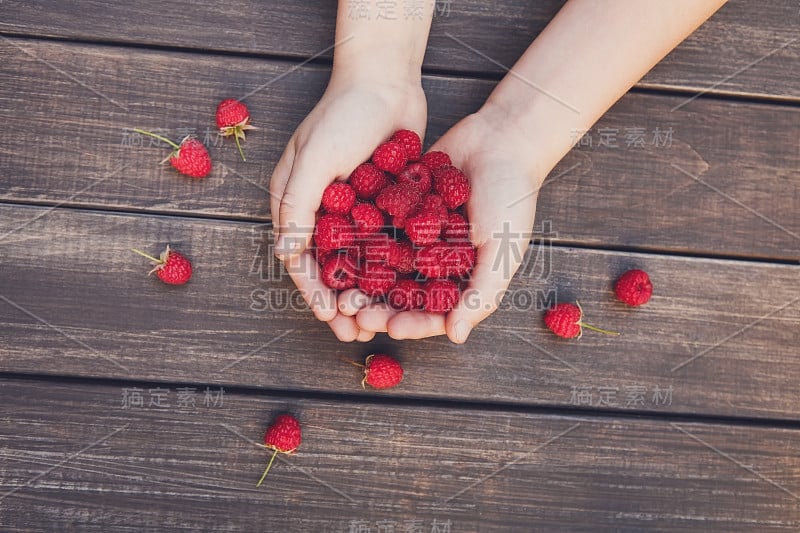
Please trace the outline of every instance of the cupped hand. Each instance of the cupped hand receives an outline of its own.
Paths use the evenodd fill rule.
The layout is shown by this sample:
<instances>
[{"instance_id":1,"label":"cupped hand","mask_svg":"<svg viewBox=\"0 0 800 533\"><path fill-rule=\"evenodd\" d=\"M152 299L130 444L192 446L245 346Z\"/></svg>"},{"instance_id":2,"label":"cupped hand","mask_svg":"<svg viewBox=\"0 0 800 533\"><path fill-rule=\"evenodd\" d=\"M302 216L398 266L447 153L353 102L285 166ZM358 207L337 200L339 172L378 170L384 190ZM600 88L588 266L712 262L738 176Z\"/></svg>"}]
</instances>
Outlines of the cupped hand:
<instances>
[{"instance_id":1,"label":"cupped hand","mask_svg":"<svg viewBox=\"0 0 800 533\"><path fill-rule=\"evenodd\" d=\"M445 334L455 343L464 343L473 328L497 309L511 280L521 263L531 238L538 190L549 168L537 168L534 147L526 145L524 132L515 130L511 122L482 110L463 119L438 140L431 149L444 151L450 155L454 165L463 170L470 180L472 189L471 197L466 207L470 225L470 239L477 249L477 260L466 289L456 307L447 314L433 314L422 311L395 312L385 304L371 304L358 311L357 322L362 331L385 331L395 339L415 339Z\"/></svg>"},{"instance_id":2,"label":"cupped hand","mask_svg":"<svg viewBox=\"0 0 800 533\"><path fill-rule=\"evenodd\" d=\"M360 164L369 159L376 146L398 129L410 129L424 137L427 110L425 97L419 82L393 83L381 80L356 81L334 74L325 94L293 134L273 172L270 183L270 203L276 242L275 251L317 318L327 323L341 341L369 341L375 333L359 327L353 314L345 315L339 311L336 292L322 284L319 268L309 247L315 224L315 215L319 207L324 189L336 179L343 180Z\"/></svg>"}]
</instances>

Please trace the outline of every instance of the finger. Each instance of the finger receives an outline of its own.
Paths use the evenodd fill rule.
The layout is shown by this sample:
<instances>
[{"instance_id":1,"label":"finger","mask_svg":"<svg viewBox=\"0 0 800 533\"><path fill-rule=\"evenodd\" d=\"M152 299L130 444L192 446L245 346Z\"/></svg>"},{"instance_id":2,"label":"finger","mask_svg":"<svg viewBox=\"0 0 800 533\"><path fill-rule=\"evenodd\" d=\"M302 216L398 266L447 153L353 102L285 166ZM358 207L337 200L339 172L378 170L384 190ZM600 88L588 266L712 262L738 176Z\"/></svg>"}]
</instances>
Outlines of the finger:
<instances>
[{"instance_id":1,"label":"finger","mask_svg":"<svg viewBox=\"0 0 800 533\"><path fill-rule=\"evenodd\" d=\"M376 333L368 330L361 329L358 336L356 340L360 342L369 342L375 337Z\"/></svg>"},{"instance_id":2,"label":"finger","mask_svg":"<svg viewBox=\"0 0 800 533\"><path fill-rule=\"evenodd\" d=\"M370 298L362 291L358 289L349 289L340 293L338 297L338 309L340 313L346 316L354 316L363 308L370 303Z\"/></svg>"},{"instance_id":3,"label":"finger","mask_svg":"<svg viewBox=\"0 0 800 533\"><path fill-rule=\"evenodd\" d=\"M366 330L374 332L386 332L389 319L398 313L386 303L380 302L368 305L359 311L356 317L357 323L362 330Z\"/></svg>"},{"instance_id":4,"label":"finger","mask_svg":"<svg viewBox=\"0 0 800 533\"><path fill-rule=\"evenodd\" d=\"M356 340L360 334L360 330L354 318L339 314L327 323L338 339L343 342L352 342Z\"/></svg>"},{"instance_id":5,"label":"finger","mask_svg":"<svg viewBox=\"0 0 800 533\"><path fill-rule=\"evenodd\" d=\"M279 236L280 218L280 201L284 193L292 168L295 154L294 141L294 136L288 143L275 167L271 176L269 186L270 214L272 218L274 238L277 240Z\"/></svg>"},{"instance_id":6,"label":"finger","mask_svg":"<svg viewBox=\"0 0 800 533\"><path fill-rule=\"evenodd\" d=\"M458 344L464 343L475 326L494 312L500 304L510 282L521 262L521 256L527 248L528 241L523 239L514 239L510 242L506 239L492 238L478 248L476 264L472 272L468 287L462 294L455 308L448 313L446 320L446 332L451 341Z\"/></svg>"},{"instance_id":7,"label":"finger","mask_svg":"<svg viewBox=\"0 0 800 533\"><path fill-rule=\"evenodd\" d=\"M336 292L323 284L318 265L309 251L298 255L290 256L284 263L285 268L316 317L321 321L328 322L334 319L337 315L337 305Z\"/></svg>"},{"instance_id":8,"label":"finger","mask_svg":"<svg viewBox=\"0 0 800 533\"><path fill-rule=\"evenodd\" d=\"M321 164L325 159L319 159L315 151L306 149L303 153L295 157L291 173L280 201L279 212L279 219L280 223L279 232L280 236L276 244L276 254L285 260L287 256L300 254L309 247L316 220L316 212L320 205L324 188L335 178Z\"/></svg>"},{"instance_id":9,"label":"finger","mask_svg":"<svg viewBox=\"0 0 800 533\"><path fill-rule=\"evenodd\" d=\"M397 340L408 339L418 339L445 334L445 315L429 313L422 311L410 311L398 313L387 322L387 329L389 336Z\"/></svg>"}]
</instances>

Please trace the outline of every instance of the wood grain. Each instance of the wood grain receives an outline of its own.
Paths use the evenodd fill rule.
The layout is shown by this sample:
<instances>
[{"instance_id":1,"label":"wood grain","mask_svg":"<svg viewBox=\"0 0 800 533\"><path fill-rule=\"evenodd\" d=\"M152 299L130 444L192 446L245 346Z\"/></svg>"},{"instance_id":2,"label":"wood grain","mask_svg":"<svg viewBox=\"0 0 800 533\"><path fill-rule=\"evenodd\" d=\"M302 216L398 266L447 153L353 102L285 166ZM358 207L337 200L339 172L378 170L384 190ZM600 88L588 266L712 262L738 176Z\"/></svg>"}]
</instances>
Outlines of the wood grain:
<instances>
[{"instance_id":1,"label":"wood grain","mask_svg":"<svg viewBox=\"0 0 800 533\"><path fill-rule=\"evenodd\" d=\"M382 336L367 345L341 343L310 314L286 273L272 261L268 228L252 223L84 212L80 210L6 206L0 211L2 257L0 267L0 371L149 380L191 381L292 390L320 390L361 394L358 371L338 358L356 358L377 351L389 351L402 359L409 374L395 395L548 405L797 419L800 401L795 393L800 374L796 345L800 306L797 266L609 252L542 245L530 249L527 260L498 311L475 331L467 344L458 348L442 338L399 342ZM580 341L563 341L550 334L541 323L542 309L557 301L581 301L589 323L624 333L616 338L587 332ZM133 246L156 254L168 243L191 257L196 268L187 286L169 287L146 275L149 263L129 251ZM632 266L648 269L656 286L654 299L645 307L633 310L615 301L611 286L620 274ZM635 390L642 390L639 401L632 400Z\"/></svg>"},{"instance_id":2,"label":"wood grain","mask_svg":"<svg viewBox=\"0 0 800 533\"><path fill-rule=\"evenodd\" d=\"M797 531L797 497L800 486L799 431L611 417L557 416L432 407L422 404L388 405L225 393L222 406L204 405L202 391L183 391L184 397L196 397L196 405L177 408L178 386L162 387L165 407L147 406L152 396L149 385L92 386L29 381L3 383L0 467L0 523L12 530L151 531L351 531L352 524L365 524L375 532L381 520L401 531L415 519L431 532L434 521L450 524L450 531L520 531L534 529L545 531L705 531L736 532ZM254 488L269 454L256 446L271 418L288 410L303 423L303 441L296 455L278 460L261 488ZM123 400L140 389L145 407L123 408Z\"/></svg>"},{"instance_id":3,"label":"wood grain","mask_svg":"<svg viewBox=\"0 0 800 533\"><path fill-rule=\"evenodd\" d=\"M0 117L15 134L0 138L0 199L10 201L269 221L267 186L271 172L293 130L323 92L329 71L324 67L294 68L284 62L5 39L0 47L9 56L0 68L6 81L0 89ZM537 226L549 221L561 242L589 245L634 247L645 250L797 260L800 235L800 199L797 183L800 108L775 105L701 99L673 112L684 97L627 94L586 137L587 143L573 150L552 173L540 193ZM177 138L191 130L212 145L215 141L211 112L220 98L255 92L246 99L261 130L252 133L246 144L248 163L241 163L232 142L210 147L217 166L206 180L192 181L156 164L169 152L130 133L134 126L160 130ZM463 116L479 108L494 82L434 76L425 79L430 111L428 141L434 141ZM185 76L186 71L204 71L202 80Z\"/></svg>"},{"instance_id":4,"label":"wood grain","mask_svg":"<svg viewBox=\"0 0 800 533\"><path fill-rule=\"evenodd\" d=\"M169 16L165 16L163 4L152 0L104 3L87 0L65 3L54 0L24 1L4 1L0 31L15 34L256 54L279 55L296 58L318 55L331 58L336 3L292 1L263 3L250 0L231 0L224 2L176 0L170 4ZM797 27L800 16L794 0L772 1L768 7L744 0L732 0L645 77L640 86L696 92L754 95L797 100L800 96L800 83L797 71L800 55ZM440 1L431 32L425 64L427 68L463 73L480 72L503 75L563 5L561 0L522 2L515 0L498 0L489 5L479 0ZM406 17L406 1L388 3L395 6L398 22ZM377 7L366 13L373 20L378 17Z\"/></svg>"}]
</instances>

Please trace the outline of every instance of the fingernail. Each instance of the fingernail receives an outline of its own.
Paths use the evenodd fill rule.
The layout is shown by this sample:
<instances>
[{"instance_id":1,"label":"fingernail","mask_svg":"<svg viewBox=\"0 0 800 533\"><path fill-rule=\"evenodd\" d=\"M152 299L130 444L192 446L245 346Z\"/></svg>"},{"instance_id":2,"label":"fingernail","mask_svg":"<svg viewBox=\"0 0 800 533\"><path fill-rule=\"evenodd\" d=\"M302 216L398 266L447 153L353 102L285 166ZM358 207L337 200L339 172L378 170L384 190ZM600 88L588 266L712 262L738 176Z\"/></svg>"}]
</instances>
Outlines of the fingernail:
<instances>
[{"instance_id":1,"label":"fingernail","mask_svg":"<svg viewBox=\"0 0 800 533\"><path fill-rule=\"evenodd\" d=\"M281 234L275 246L275 256L283 257L296 254L300 248L300 243L298 238L289 238Z\"/></svg>"},{"instance_id":2,"label":"fingernail","mask_svg":"<svg viewBox=\"0 0 800 533\"><path fill-rule=\"evenodd\" d=\"M454 326L454 331L457 343L464 343L467 339L471 332L472 328L468 322L464 320L459 320Z\"/></svg>"},{"instance_id":3,"label":"fingernail","mask_svg":"<svg viewBox=\"0 0 800 533\"><path fill-rule=\"evenodd\" d=\"M274 252L276 256L281 257L284 255L285 251L284 249L286 245L286 240L284 236L280 236L276 242Z\"/></svg>"}]
</instances>

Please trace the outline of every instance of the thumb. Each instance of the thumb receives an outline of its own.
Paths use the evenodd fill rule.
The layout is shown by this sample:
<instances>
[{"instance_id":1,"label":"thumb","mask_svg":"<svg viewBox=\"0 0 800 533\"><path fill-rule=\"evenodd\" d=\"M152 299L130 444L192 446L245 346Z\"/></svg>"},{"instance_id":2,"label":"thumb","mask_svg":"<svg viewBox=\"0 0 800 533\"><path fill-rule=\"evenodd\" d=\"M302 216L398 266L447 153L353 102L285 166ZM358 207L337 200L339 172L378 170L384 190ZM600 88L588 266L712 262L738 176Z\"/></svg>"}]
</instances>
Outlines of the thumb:
<instances>
[{"instance_id":1,"label":"thumb","mask_svg":"<svg viewBox=\"0 0 800 533\"><path fill-rule=\"evenodd\" d=\"M279 211L279 238L275 247L275 252L278 257L283 260L290 256L299 255L309 247L316 221L316 212L319 208L324 188L328 185L332 178L319 164L310 164L307 157L297 156L292 171L280 200Z\"/></svg>"}]
</instances>

